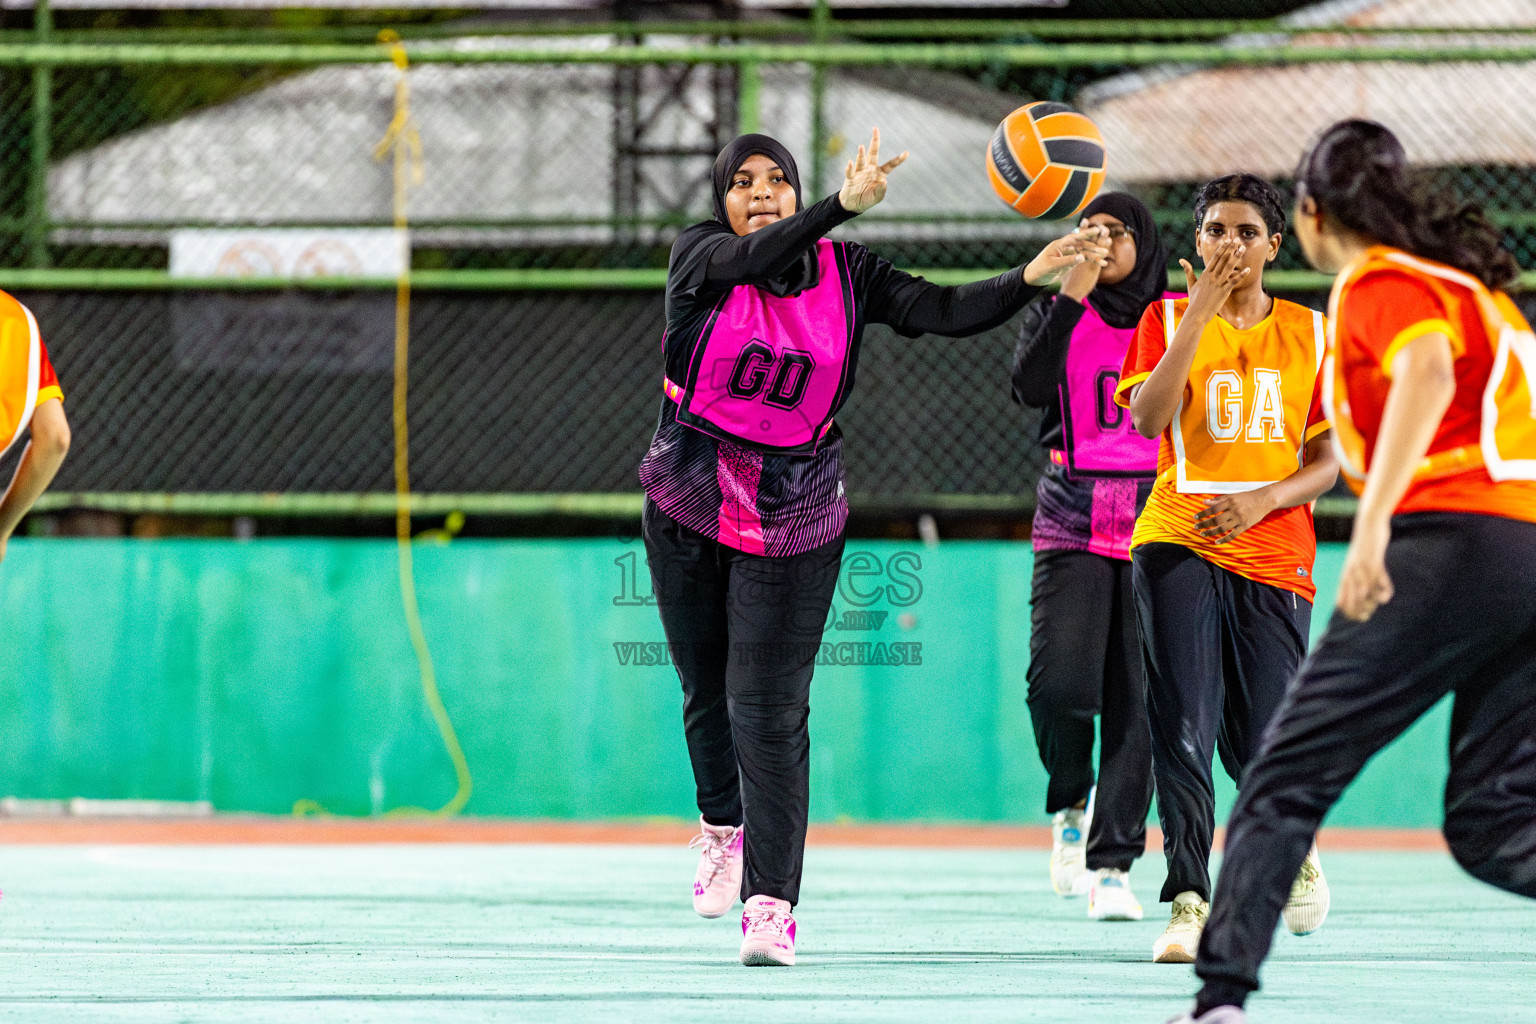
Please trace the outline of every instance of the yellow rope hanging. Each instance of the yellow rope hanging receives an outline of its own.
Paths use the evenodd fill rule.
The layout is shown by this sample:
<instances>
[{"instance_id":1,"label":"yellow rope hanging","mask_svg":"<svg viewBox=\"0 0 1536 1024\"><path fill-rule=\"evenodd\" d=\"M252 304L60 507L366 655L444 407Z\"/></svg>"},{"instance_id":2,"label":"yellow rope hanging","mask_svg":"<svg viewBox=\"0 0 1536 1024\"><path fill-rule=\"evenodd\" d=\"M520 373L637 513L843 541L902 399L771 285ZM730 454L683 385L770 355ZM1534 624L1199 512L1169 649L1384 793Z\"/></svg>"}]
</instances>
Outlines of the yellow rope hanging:
<instances>
[{"instance_id":1,"label":"yellow rope hanging","mask_svg":"<svg viewBox=\"0 0 1536 1024\"><path fill-rule=\"evenodd\" d=\"M456 732L438 689L431 652L422 626L414 581L411 528L411 497L409 467L409 432L407 415L411 273L408 234L408 189L424 180L421 140L410 112L408 57L398 34L388 29L379 34L379 42L389 47L391 59L398 70L393 117L384 137L373 151L374 160L381 161L393 153L393 220L402 250L396 292L393 405L394 469L396 495L396 533L400 589L405 619L418 664L423 695L456 772L457 790L448 802L436 810L402 806L385 814L451 816L463 809L472 793L472 777ZM294 804L294 814L326 814L325 809L315 801L301 800Z\"/></svg>"}]
</instances>

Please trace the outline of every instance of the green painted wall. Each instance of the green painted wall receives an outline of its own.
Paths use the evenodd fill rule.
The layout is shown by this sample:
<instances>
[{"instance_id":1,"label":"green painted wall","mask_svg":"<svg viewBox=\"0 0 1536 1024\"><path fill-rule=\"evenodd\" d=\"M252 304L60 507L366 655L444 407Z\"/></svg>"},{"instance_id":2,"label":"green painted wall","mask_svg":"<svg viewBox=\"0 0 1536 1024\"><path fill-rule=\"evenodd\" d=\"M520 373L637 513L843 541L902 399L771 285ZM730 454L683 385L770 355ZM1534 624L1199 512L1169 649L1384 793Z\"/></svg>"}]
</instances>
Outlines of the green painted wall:
<instances>
[{"instance_id":1,"label":"green painted wall","mask_svg":"<svg viewBox=\"0 0 1536 1024\"><path fill-rule=\"evenodd\" d=\"M423 704L401 612L392 542L328 540L172 541L17 539L0 571L0 735L0 796L207 799L223 810L285 812L297 798L315 798L339 813L367 814L403 804L440 805L453 793L453 774ZM638 541L462 541L416 547L420 599L444 694L476 778L470 814L568 818L690 815L692 789L680 728L680 692L672 668L624 645L662 642ZM813 815L815 819L1041 821L1044 785L1025 704L1031 550L1018 542L946 542L934 550L894 542L851 543L834 615L857 609L888 613L877 632L828 629L828 643L921 643L921 664L821 666L813 688ZM1443 706L1376 760L1332 816L1336 824L1414 826L1439 824L1447 725ZM1317 573L1322 593L1314 633L1325 623L1343 549L1323 549Z\"/></svg>"}]
</instances>

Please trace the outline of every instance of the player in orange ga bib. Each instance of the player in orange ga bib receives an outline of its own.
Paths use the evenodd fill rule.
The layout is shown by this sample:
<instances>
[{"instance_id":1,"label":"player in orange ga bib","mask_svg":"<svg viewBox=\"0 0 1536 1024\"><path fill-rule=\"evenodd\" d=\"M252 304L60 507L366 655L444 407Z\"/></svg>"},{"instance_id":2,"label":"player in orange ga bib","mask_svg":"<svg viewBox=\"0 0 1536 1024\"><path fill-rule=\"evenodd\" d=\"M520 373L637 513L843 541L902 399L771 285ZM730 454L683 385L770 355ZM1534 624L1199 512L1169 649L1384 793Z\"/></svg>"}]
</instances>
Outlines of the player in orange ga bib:
<instances>
[{"instance_id":1,"label":"player in orange ga bib","mask_svg":"<svg viewBox=\"0 0 1536 1024\"><path fill-rule=\"evenodd\" d=\"M1246 777L1229 824L1223 867L1195 968L1205 984L1187 1021L1240 1023L1289 885L1323 818L1366 762L1448 694L1454 694L1443 833L1456 860L1475 877L1511 892L1536 899L1536 361L1536 338L1503 289L1519 272L1499 233L1475 206L1454 202L1433 179L1410 170L1401 142L1380 123L1351 119L1328 128L1305 154L1297 173L1296 231L1312 264L1338 274L1330 301L1331 335L1325 377L1341 466L1361 497L1334 616L1288 693Z\"/></svg>"},{"instance_id":2,"label":"player in orange ga bib","mask_svg":"<svg viewBox=\"0 0 1536 1024\"><path fill-rule=\"evenodd\" d=\"M10 450L30 428L31 438L0 501L0 560L4 559L9 539L22 519L53 480L70 445L70 430L62 406L63 394L33 313L9 294L0 291L0 455Z\"/></svg>"},{"instance_id":3,"label":"player in orange ga bib","mask_svg":"<svg viewBox=\"0 0 1536 1024\"><path fill-rule=\"evenodd\" d=\"M1152 949L1155 962L1192 963L1211 896L1209 865L1215 814L1212 755L1218 749L1225 769L1238 783L1305 652L1309 636L1315 539L1309 504L1338 479L1321 405L1324 318L1315 311L1267 294L1262 270L1278 253L1285 225L1284 201L1271 183L1240 173L1207 183L1196 199L1197 246L1207 270L1197 282L1188 262L1189 299L1161 301L1147 308L1125 361L1115 400L1130 408L1135 426L1145 437L1161 436L1158 477L1133 533L1132 584L1147 676L1154 776L1169 873L1160 899L1173 903L1170 923ZM1311 906L1305 930L1313 930L1326 912L1327 888L1318 871L1303 888Z\"/></svg>"}]
</instances>

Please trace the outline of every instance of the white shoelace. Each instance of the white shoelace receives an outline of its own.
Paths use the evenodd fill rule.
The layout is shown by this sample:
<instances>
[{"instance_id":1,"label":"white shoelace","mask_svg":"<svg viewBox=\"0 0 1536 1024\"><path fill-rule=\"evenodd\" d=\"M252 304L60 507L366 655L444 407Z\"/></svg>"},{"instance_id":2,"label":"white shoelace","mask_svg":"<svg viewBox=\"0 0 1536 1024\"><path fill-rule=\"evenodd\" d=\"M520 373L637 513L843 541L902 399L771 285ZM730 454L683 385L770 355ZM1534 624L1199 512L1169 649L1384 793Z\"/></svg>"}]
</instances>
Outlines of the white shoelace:
<instances>
[{"instance_id":1,"label":"white shoelace","mask_svg":"<svg viewBox=\"0 0 1536 1024\"><path fill-rule=\"evenodd\" d=\"M704 832L694 838L689 845L689 849L702 848L702 856L710 863L711 873L711 880L722 871L726 869L729 847L734 842L737 833L733 831L729 836L721 836L715 833Z\"/></svg>"},{"instance_id":2,"label":"white shoelace","mask_svg":"<svg viewBox=\"0 0 1536 1024\"><path fill-rule=\"evenodd\" d=\"M1306 898L1314 895L1321 873L1310 856L1303 863L1296 878L1293 883L1291 899Z\"/></svg>"},{"instance_id":3,"label":"white shoelace","mask_svg":"<svg viewBox=\"0 0 1536 1024\"><path fill-rule=\"evenodd\" d=\"M763 926L772 924L778 936L782 939L786 932L789 919L789 915L773 908L760 906L750 907L744 912L745 924L745 930L754 931Z\"/></svg>"},{"instance_id":4,"label":"white shoelace","mask_svg":"<svg viewBox=\"0 0 1536 1024\"><path fill-rule=\"evenodd\" d=\"M1170 931L1175 928L1204 927L1209 913L1208 904L1198 903L1186 903L1180 905L1173 915L1169 927Z\"/></svg>"}]
</instances>

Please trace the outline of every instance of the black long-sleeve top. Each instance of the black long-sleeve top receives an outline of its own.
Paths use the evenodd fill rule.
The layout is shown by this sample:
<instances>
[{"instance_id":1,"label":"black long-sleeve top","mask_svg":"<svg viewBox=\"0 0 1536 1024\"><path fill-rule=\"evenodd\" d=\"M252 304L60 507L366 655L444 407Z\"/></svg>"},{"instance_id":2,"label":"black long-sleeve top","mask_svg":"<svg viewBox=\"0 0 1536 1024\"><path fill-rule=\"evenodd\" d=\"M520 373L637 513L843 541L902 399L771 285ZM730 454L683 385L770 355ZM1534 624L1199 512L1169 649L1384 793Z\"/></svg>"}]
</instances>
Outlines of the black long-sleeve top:
<instances>
[{"instance_id":1,"label":"black long-sleeve top","mask_svg":"<svg viewBox=\"0 0 1536 1024\"><path fill-rule=\"evenodd\" d=\"M642 486L663 512L695 531L739 549L776 556L792 556L836 539L846 524L841 431L835 425L816 454L799 456L771 455L719 440L677 422L675 403L663 397L656 434L639 470ZM752 285L784 298L815 285L814 243L833 228L853 217L833 195L796 214L742 237L715 221L690 226L680 234L672 249L666 293L666 375L675 381L685 380L691 345L720 298L733 287ZM886 324L907 338L929 333L958 338L1004 324L1040 291L1024 282L1022 268L960 287L942 287L904 272L857 243L846 243L846 260L854 297L854 321L848 361L849 388L853 383L863 331L868 323Z\"/></svg>"},{"instance_id":2,"label":"black long-sleeve top","mask_svg":"<svg viewBox=\"0 0 1536 1024\"><path fill-rule=\"evenodd\" d=\"M1054 456L1047 463L1037 483L1037 502L1032 534L1034 550L1068 550L1085 551L1120 559L1129 558L1128 542L1131 526L1150 493L1152 479L1095 480L1074 478ZM1042 409L1038 438L1043 449L1054 452L1065 448L1060 387L1066 375L1066 363L1072 337L1087 309L1081 302L1057 294L1027 308L1011 366L1012 395L1016 402Z\"/></svg>"},{"instance_id":3,"label":"black long-sleeve top","mask_svg":"<svg viewBox=\"0 0 1536 1024\"><path fill-rule=\"evenodd\" d=\"M1065 376L1067 356L1073 332L1085 313L1085 306L1073 299L1057 295L1031 306L1025 313L1011 368L1012 393L1015 401L1043 410L1038 439L1046 449L1060 449L1063 444L1059 387Z\"/></svg>"}]
</instances>

